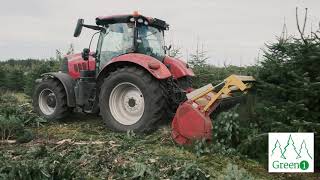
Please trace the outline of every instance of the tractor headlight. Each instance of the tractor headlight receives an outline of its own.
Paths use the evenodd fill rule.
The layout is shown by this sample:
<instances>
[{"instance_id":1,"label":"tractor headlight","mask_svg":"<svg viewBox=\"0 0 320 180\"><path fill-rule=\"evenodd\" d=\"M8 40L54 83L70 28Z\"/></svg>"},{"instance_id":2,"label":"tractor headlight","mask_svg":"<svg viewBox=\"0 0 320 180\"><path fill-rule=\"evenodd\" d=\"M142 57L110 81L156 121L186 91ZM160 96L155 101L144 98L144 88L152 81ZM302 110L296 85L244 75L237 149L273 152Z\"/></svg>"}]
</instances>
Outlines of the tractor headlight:
<instances>
[{"instance_id":1,"label":"tractor headlight","mask_svg":"<svg viewBox=\"0 0 320 180\"><path fill-rule=\"evenodd\" d=\"M148 25L148 21L144 21L144 24L147 25Z\"/></svg>"},{"instance_id":2,"label":"tractor headlight","mask_svg":"<svg viewBox=\"0 0 320 180\"><path fill-rule=\"evenodd\" d=\"M143 19L141 18L139 18L138 21L138 23L143 23Z\"/></svg>"},{"instance_id":3,"label":"tractor headlight","mask_svg":"<svg viewBox=\"0 0 320 180\"><path fill-rule=\"evenodd\" d=\"M130 18L130 22L134 22L136 20L133 18L134 17Z\"/></svg>"}]
</instances>

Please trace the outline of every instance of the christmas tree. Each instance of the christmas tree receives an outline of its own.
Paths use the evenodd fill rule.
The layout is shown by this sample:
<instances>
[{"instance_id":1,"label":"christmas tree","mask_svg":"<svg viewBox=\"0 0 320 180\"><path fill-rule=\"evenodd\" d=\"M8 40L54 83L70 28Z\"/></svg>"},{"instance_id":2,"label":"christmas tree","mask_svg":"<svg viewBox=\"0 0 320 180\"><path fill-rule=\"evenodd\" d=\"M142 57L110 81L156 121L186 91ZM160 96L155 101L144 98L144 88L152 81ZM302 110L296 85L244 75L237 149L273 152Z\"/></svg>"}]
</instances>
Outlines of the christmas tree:
<instances>
[{"instance_id":1,"label":"christmas tree","mask_svg":"<svg viewBox=\"0 0 320 180\"><path fill-rule=\"evenodd\" d=\"M301 144L298 155L296 158L297 159L301 158L302 156L300 155L304 154L307 154L310 158L311 160L312 158L310 154L306 145L306 143L304 139L303 142Z\"/></svg>"},{"instance_id":2,"label":"christmas tree","mask_svg":"<svg viewBox=\"0 0 320 180\"><path fill-rule=\"evenodd\" d=\"M294 150L295 154L299 156L299 155L294 144L294 142L292 138L291 133L287 142L287 145L286 145L282 154L282 156L286 159L285 153L286 154L288 148L293 147L293 152ZM293 155L288 155L290 156L286 156L289 157L293 157ZM292 152L291 150L290 152Z\"/></svg>"},{"instance_id":3,"label":"christmas tree","mask_svg":"<svg viewBox=\"0 0 320 180\"><path fill-rule=\"evenodd\" d=\"M280 144L278 140L277 140L274 147L272 151L272 156L275 154L279 154L281 158L285 159L285 157L283 155L283 151ZM276 150L280 149L279 150L279 151Z\"/></svg>"}]
</instances>

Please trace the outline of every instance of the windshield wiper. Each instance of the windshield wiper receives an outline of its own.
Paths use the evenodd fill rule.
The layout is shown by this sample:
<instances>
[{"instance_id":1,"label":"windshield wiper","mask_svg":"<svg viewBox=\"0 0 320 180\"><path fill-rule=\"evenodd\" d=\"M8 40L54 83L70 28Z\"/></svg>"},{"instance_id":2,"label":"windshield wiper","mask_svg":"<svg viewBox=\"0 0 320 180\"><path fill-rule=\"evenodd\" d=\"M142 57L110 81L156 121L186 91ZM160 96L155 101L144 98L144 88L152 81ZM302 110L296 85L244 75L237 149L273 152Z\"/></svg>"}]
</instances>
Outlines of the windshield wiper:
<instances>
[{"instance_id":1,"label":"windshield wiper","mask_svg":"<svg viewBox=\"0 0 320 180\"><path fill-rule=\"evenodd\" d=\"M153 33L145 36L141 36L141 38L145 38L152 35L156 34L158 32L153 32Z\"/></svg>"}]
</instances>

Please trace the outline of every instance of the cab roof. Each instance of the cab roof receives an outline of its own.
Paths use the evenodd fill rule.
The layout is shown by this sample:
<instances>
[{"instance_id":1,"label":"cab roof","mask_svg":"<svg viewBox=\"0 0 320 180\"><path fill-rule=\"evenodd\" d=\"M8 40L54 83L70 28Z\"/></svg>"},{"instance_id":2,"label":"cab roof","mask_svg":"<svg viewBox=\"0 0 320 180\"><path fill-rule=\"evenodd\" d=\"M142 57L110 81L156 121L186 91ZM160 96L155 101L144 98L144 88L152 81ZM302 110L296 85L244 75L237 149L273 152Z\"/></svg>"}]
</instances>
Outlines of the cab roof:
<instances>
[{"instance_id":1,"label":"cab roof","mask_svg":"<svg viewBox=\"0 0 320 180\"><path fill-rule=\"evenodd\" d=\"M139 19L143 19L143 21L147 21L149 26L152 26L163 30L167 30L169 27L169 26L165 21L155 18L148 17L135 13L133 14L122 15L106 16L100 16L96 18L96 24L99 25L104 25L120 23L127 23L132 22L133 19L137 20Z\"/></svg>"}]
</instances>

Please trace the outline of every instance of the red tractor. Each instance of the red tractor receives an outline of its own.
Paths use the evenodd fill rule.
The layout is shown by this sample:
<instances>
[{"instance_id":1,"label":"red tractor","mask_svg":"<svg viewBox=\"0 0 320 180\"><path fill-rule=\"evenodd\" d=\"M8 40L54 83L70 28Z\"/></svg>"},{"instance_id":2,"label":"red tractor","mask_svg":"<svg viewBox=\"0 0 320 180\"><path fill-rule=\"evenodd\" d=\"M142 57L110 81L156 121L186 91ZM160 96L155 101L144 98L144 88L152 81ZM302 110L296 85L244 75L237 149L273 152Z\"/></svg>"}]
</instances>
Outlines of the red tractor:
<instances>
[{"instance_id":1,"label":"red tractor","mask_svg":"<svg viewBox=\"0 0 320 180\"><path fill-rule=\"evenodd\" d=\"M195 75L186 62L165 55L169 48L164 45L164 31L169 29L169 25L163 20L143 16L136 13L130 15L122 15L96 18L96 25L85 25L83 19L79 19L73 36L78 37L84 27L97 31L94 35L99 34L96 51L90 51L90 45L80 53L66 56L59 72L44 73L41 78L36 80L37 84L34 94L33 102L35 111L47 119L52 120L61 119L74 110L79 110L88 113L100 113L106 125L112 130L121 132L131 130L137 132L144 132L154 129L159 123L172 120L172 135L175 141L180 144L188 144L194 139L210 139L212 126L209 115L224 104L223 102L233 102L233 96L231 92L240 90L244 92L251 87L248 83L255 81L251 76L231 76L221 83L214 87L210 84L196 90L192 90L191 77Z\"/></svg>"}]
</instances>

